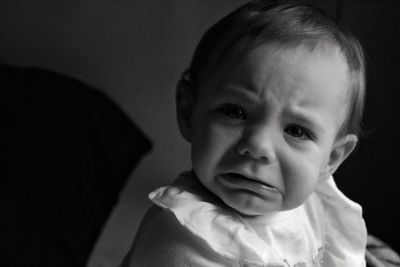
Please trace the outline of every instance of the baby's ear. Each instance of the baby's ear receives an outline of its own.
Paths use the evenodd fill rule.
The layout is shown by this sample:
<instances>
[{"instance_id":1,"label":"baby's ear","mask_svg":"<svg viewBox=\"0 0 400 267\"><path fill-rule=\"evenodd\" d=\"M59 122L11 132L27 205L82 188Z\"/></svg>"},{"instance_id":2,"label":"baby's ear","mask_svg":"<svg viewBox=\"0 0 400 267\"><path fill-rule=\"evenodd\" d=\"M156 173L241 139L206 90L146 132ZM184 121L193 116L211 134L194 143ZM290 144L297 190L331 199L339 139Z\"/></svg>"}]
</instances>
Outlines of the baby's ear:
<instances>
[{"instance_id":1,"label":"baby's ear","mask_svg":"<svg viewBox=\"0 0 400 267\"><path fill-rule=\"evenodd\" d=\"M328 169L328 175L332 175L338 168L342 163L351 153L353 151L357 144L358 140L357 136L353 134L347 134L347 135L341 138L336 141L332 150L329 158Z\"/></svg>"},{"instance_id":2,"label":"baby's ear","mask_svg":"<svg viewBox=\"0 0 400 267\"><path fill-rule=\"evenodd\" d=\"M179 128L182 135L188 142L191 142L192 132L191 118L192 118L194 107L194 94L192 84L188 81L182 78L178 83L177 87L176 96L176 101L177 119Z\"/></svg>"}]
</instances>

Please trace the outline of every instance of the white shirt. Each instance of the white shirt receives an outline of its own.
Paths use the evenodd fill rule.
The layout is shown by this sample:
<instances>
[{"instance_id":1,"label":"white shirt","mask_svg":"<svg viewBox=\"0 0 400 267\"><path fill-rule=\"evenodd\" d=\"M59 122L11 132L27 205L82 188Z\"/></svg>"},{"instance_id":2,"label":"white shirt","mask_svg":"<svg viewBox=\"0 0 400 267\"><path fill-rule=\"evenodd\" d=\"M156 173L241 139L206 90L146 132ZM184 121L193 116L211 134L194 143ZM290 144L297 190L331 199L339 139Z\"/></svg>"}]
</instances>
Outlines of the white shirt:
<instances>
[{"instance_id":1,"label":"white shirt","mask_svg":"<svg viewBox=\"0 0 400 267\"><path fill-rule=\"evenodd\" d=\"M217 254L244 265L253 266L259 266L316 267L320 266L329 267L365 267L365 252L367 233L362 214L361 206L344 196L336 186L332 177L318 185L315 191L305 203L299 207L290 211L278 212L252 218L245 218L224 204L216 197L204 189L191 172L186 172L179 177L173 185L162 187L150 193L149 198L158 206L171 211L176 217L178 222L192 234L204 241Z\"/></svg>"}]
</instances>

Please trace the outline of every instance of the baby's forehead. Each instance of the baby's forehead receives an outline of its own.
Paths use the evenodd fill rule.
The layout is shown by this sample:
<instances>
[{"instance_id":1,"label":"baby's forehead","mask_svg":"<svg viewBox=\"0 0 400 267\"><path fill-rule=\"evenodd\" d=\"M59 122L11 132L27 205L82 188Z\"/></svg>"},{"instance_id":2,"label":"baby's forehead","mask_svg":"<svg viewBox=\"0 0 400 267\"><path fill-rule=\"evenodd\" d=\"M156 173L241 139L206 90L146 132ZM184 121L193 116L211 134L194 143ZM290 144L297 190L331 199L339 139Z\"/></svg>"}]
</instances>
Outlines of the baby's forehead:
<instances>
[{"instance_id":1,"label":"baby's forehead","mask_svg":"<svg viewBox=\"0 0 400 267\"><path fill-rule=\"evenodd\" d=\"M208 82L211 85L207 93L212 93L213 90L219 91L226 87L251 89L258 93L270 91L268 87L273 86L275 91L280 91L284 92L286 88L290 88L291 93L297 94L304 101L308 100L300 94L312 90L311 98L316 99L322 98L326 99L325 94L331 95L329 102L337 103L341 110L344 104L347 106L349 95L350 80L349 69L345 59L337 47L329 45L320 45L312 48L304 45L292 46L284 46L274 43L268 43L259 45L248 50L244 53L238 52L232 54L215 67L214 73L209 77ZM282 94L284 98L285 93Z\"/></svg>"},{"instance_id":2,"label":"baby's forehead","mask_svg":"<svg viewBox=\"0 0 400 267\"><path fill-rule=\"evenodd\" d=\"M270 61L273 63L277 56L290 52L292 55L294 50L296 54L302 54L308 56L316 56L324 58L335 59L327 62L333 67L338 66L343 70L342 72L344 76L350 80L350 72L349 65L345 56L339 46L333 42L323 41L316 43L284 43L279 41L275 41L252 43L244 40L234 45L230 45L228 49L221 51L213 57L214 59L210 61L205 69L206 75L204 75L209 80L214 78L221 70L231 72L242 65L244 60L259 60L259 58L250 57L254 51L261 47L266 55L263 59L265 61ZM319 64L319 61L307 61L308 64ZM283 72L290 70L282 69ZM247 73L239 73L238 75L245 74ZM341 64L337 64L338 60Z\"/></svg>"},{"instance_id":3,"label":"baby's forehead","mask_svg":"<svg viewBox=\"0 0 400 267\"><path fill-rule=\"evenodd\" d=\"M266 48L265 52L272 55L279 53L283 53L289 50L295 50L299 53L308 54L316 54L329 57L333 56L341 59L347 64L346 58L339 44L332 40L328 39L313 40L291 41L286 42L282 40L274 40L260 41L243 39L231 45L224 50L221 54L216 56L220 59L220 63L223 64L223 61L228 59L240 60L246 57L256 49L261 46Z\"/></svg>"}]
</instances>

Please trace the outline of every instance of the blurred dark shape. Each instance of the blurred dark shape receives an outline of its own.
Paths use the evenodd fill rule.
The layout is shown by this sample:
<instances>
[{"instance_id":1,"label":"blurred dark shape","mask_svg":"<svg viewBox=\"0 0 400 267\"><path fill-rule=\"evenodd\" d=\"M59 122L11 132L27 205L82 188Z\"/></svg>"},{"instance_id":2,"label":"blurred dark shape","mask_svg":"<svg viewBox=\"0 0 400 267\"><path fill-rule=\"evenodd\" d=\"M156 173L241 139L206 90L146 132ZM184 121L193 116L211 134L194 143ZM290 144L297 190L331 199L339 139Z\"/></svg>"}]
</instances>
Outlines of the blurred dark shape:
<instances>
[{"instance_id":1,"label":"blurred dark shape","mask_svg":"<svg viewBox=\"0 0 400 267\"><path fill-rule=\"evenodd\" d=\"M118 199L118 195L127 178L139 160L151 147L150 142L119 108L104 94L76 80L57 74L35 68L18 68L0 65L0 152L1 156L0 175L0 266L66 266L71 267L85 266L89 255L109 214Z\"/></svg>"}]
</instances>

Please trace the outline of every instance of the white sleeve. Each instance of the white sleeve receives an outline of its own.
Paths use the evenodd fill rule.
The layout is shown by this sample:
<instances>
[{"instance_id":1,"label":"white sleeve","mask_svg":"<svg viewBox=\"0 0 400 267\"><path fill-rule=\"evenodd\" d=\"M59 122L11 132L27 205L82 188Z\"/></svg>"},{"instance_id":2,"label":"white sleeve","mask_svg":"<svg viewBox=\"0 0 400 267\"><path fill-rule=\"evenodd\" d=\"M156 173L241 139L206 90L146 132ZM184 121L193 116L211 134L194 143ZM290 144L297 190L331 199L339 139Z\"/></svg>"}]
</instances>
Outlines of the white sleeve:
<instances>
[{"instance_id":1,"label":"white sleeve","mask_svg":"<svg viewBox=\"0 0 400 267\"><path fill-rule=\"evenodd\" d=\"M168 210L162 209L157 207L153 207L146 215L139 228L137 236L129 253L120 267L152 267L177 266L175 267L186 266L196 267L205 266L215 267L230 266L238 266L240 265L215 253L199 238L192 234L178 222L174 214Z\"/></svg>"}]
</instances>

